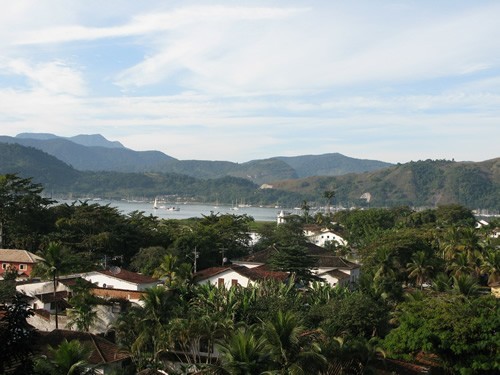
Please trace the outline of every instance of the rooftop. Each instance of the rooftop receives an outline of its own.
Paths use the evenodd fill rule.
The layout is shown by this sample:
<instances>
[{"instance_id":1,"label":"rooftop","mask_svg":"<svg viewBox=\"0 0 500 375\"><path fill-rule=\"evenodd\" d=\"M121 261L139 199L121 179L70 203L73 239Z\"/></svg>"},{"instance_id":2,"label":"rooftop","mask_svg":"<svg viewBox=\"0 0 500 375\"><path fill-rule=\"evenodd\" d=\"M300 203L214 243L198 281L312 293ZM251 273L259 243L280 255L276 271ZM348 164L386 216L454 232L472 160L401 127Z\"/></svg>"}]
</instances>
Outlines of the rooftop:
<instances>
[{"instance_id":1,"label":"rooftop","mask_svg":"<svg viewBox=\"0 0 500 375\"><path fill-rule=\"evenodd\" d=\"M158 280L149 276L144 275L130 271L118 267L114 267L106 270L102 270L96 271L102 274L122 280L137 284L146 284L158 282Z\"/></svg>"},{"instance_id":2,"label":"rooftop","mask_svg":"<svg viewBox=\"0 0 500 375\"><path fill-rule=\"evenodd\" d=\"M235 264L222 267L213 267L197 272L194 277L194 281L198 282L228 271L233 271L253 281L265 280L266 279L271 279L283 281L288 278L288 273L279 271L274 271L269 269L265 266L261 266L253 268L249 268L244 266L236 265Z\"/></svg>"},{"instance_id":3,"label":"rooftop","mask_svg":"<svg viewBox=\"0 0 500 375\"><path fill-rule=\"evenodd\" d=\"M77 340L81 343L88 343L92 348L92 352L89 361L92 364L96 365L121 361L131 356L127 353L123 352L118 346L100 336L84 332L64 330L54 330L50 332L40 332L39 344L43 353L49 345L56 348L65 338L68 341Z\"/></svg>"},{"instance_id":4,"label":"rooftop","mask_svg":"<svg viewBox=\"0 0 500 375\"><path fill-rule=\"evenodd\" d=\"M7 262L30 263L36 263L44 259L41 257L26 250L14 249L0 249L0 262Z\"/></svg>"}]
</instances>

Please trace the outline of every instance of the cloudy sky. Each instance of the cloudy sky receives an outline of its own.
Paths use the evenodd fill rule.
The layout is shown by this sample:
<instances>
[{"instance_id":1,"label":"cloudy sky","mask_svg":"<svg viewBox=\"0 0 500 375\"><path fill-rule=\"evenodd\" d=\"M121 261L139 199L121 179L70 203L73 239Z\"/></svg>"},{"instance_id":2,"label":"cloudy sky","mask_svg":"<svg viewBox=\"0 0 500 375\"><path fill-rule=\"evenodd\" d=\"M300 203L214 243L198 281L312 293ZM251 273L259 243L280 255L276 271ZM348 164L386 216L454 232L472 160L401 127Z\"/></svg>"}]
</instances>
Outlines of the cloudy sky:
<instances>
[{"instance_id":1,"label":"cloudy sky","mask_svg":"<svg viewBox=\"0 0 500 375\"><path fill-rule=\"evenodd\" d=\"M397 162L425 159L485 160L500 156L500 1L445 1L419 0L353 1L235 0L221 1L17 0L3 2L0 17L0 134L13 136L22 132L44 132L65 136L99 133L134 150L159 150L179 159L226 160L240 162L271 157L339 152L352 157Z\"/></svg>"}]
</instances>

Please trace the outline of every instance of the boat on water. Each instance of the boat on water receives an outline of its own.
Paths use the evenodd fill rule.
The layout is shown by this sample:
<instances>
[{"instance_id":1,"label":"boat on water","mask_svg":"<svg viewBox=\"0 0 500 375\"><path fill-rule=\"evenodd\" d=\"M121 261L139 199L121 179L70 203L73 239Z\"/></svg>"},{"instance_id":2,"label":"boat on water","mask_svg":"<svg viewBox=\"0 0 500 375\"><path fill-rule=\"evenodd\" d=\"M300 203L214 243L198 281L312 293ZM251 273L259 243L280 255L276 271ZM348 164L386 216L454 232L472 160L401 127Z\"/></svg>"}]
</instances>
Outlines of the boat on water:
<instances>
[{"instance_id":1,"label":"boat on water","mask_svg":"<svg viewBox=\"0 0 500 375\"><path fill-rule=\"evenodd\" d=\"M153 204L153 209L158 209L158 202L156 197Z\"/></svg>"},{"instance_id":2,"label":"boat on water","mask_svg":"<svg viewBox=\"0 0 500 375\"><path fill-rule=\"evenodd\" d=\"M166 210L171 211L180 211L180 208L176 206L169 206L171 207L167 207Z\"/></svg>"}]
</instances>

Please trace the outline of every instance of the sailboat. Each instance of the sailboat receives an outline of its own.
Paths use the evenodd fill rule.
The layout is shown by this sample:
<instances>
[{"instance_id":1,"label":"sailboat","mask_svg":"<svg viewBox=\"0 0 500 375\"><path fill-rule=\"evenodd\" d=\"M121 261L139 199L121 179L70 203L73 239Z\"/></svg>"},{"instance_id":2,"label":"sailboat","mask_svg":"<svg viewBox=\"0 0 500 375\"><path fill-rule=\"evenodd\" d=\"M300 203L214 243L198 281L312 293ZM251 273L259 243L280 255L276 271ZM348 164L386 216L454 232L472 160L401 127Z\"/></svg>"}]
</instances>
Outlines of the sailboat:
<instances>
[{"instance_id":1,"label":"sailboat","mask_svg":"<svg viewBox=\"0 0 500 375\"><path fill-rule=\"evenodd\" d=\"M153 206L153 209L158 209L157 203L158 203L156 196L155 198Z\"/></svg>"},{"instance_id":2,"label":"sailboat","mask_svg":"<svg viewBox=\"0 0 500 375\"><path fill-rule=\"evenodd\" d=\"M232 207L230 209L235 211L240 209L239 208L238 206L234 204L234 200L232 203Z\"/></svg>"}]
</instances>

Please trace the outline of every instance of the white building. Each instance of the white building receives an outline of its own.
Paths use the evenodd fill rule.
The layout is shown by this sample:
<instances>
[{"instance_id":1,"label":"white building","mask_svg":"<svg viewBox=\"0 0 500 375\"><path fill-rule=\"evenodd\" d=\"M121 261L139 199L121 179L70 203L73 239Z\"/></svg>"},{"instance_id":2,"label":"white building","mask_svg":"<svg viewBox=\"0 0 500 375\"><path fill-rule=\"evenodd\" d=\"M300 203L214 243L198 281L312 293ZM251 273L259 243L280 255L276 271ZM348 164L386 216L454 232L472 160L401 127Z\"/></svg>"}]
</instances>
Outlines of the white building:
<instances>
[{"instance_id":1,"label":"white building","mask_svg":"<svg viewBox=\"0 0 500 375\"><path fill-rule=\"evenodd\" d=\"M234 264L223 267L214 267L206 269L196 273L194 276L194 281L199 284L209 283L220 287L223 286L227 289L233 286L239 285L245 287L252 285L261 281L271 279L281 281L285 281L288 277L288 273L268 270L265 266L261 265L256 267L249 267Z\"/></svg>"}]
</instances>

